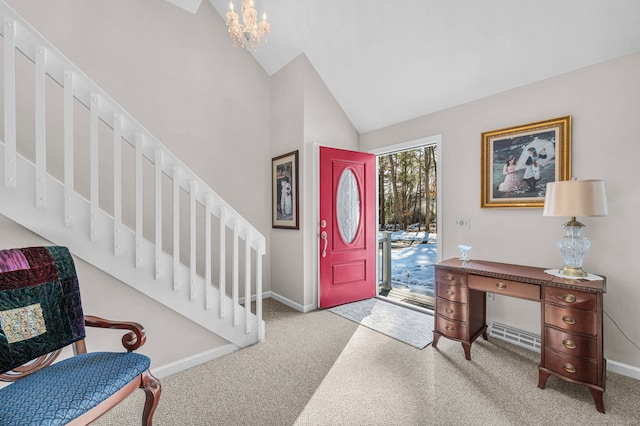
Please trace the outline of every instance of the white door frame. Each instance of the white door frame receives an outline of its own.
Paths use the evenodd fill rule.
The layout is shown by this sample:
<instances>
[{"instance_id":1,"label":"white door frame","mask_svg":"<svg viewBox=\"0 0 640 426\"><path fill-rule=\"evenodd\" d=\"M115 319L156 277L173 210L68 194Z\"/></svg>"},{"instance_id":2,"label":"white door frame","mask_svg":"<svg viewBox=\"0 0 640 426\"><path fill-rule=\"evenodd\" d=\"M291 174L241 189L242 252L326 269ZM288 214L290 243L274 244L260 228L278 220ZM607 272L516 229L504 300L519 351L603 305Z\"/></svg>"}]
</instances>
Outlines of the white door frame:
<instances>
[{"instance_id":1,"label":"white door frame","mask_svg":"<svg viewBox=\"0 0 640 426\"><path fill-rule=\"evenodd\" d=\"M421 147L427 145L436 145L437 162L438 166L436 172L436 186L437 190L436 197L436 224L438 232L436 247L437 245L436 262L442 261L442 250L441 250L443 238L442 231L442 180L442 135L438 134L431 136L417 139L367 151L377 156L391 154L395 152L405 151ZM376 197L376 223L379 223L379 197ZM380 271L379 256L376 256L376 271ZM376 188L376 194L379 194L379 188ZM376 184L377 186L379 181L377 178ZM376 177L379 172L376 170ZM376 159L376 168L378 163Z\"/></svg>"}]
</instances>

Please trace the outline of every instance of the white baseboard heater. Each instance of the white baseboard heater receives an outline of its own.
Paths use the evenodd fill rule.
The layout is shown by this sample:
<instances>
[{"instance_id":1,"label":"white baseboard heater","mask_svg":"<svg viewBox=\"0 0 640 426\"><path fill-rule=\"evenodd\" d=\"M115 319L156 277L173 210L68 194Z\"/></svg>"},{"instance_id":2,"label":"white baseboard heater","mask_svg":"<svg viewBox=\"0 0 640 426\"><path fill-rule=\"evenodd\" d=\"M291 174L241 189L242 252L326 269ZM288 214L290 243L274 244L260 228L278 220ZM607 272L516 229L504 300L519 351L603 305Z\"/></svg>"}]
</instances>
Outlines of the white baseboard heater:
<instances>
[{"instance_id":1,"label":"white baseboard heater","mask_svg":"<svg viewBox=\"0 0 640 426\"><path fill-rule=\"evenodd\" d=\"M496 338L533 351L540 352L541 350L541 340L540 336L529 332L496 322L492 322L489 328L489 335Z\"/></svg>"}]
</instances>

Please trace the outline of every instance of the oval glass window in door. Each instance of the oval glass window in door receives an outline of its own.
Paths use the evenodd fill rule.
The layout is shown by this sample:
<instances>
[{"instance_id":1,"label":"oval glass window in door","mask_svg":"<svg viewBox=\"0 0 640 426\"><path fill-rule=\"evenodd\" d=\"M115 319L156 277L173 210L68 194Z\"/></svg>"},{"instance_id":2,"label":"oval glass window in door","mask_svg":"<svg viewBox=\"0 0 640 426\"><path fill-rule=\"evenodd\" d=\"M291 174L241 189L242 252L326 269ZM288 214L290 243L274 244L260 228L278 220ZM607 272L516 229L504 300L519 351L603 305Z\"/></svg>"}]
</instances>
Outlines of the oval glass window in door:
<instances>
[{"instance_id":1,"label":"oval glass window in door","mask_svg":"<svg viewBox=\"0 0 640 426\"><path fill-rule=\"evenodd\" d=\"M336 196L336 214L339 230L341 237L346 244L350 244L354 239L358 229L360 218L360 196L356 178L353 172L347 168L341 173Z\"/></svg>"}]
</instances>

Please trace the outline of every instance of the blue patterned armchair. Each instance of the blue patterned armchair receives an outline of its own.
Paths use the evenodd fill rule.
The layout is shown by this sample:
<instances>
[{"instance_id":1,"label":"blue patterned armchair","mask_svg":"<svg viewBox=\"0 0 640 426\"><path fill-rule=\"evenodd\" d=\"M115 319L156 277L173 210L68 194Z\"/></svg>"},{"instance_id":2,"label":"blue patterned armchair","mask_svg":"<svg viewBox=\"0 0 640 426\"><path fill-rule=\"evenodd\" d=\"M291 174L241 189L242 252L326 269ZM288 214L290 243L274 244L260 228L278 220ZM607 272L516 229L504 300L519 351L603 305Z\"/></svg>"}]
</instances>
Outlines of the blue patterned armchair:
<instances>
[{"instance_id":1,"label":"blue patterned armchair","mask_svg":"<svg viewBox=\"0 0 640 426\"><path fill-rule=\"evenodd\" d=\"M77 277L72 257L66 247L51 246L4 250L0 250L0 380L14 382L0 390L0 425L85 425L99 417L138 388L142 388L146 396L141 425L152 425L152 417L159 401L161 390L160 382L149 372L150 361L148 357L132 352L145 343L145 330L140 324L129 322L115 322L83 314ZM126 352L87 352L85 342L85 326L128 330L121 340ZM63 348L73 344L74 356L54 363Z\"/></svg>"}]
</instances>

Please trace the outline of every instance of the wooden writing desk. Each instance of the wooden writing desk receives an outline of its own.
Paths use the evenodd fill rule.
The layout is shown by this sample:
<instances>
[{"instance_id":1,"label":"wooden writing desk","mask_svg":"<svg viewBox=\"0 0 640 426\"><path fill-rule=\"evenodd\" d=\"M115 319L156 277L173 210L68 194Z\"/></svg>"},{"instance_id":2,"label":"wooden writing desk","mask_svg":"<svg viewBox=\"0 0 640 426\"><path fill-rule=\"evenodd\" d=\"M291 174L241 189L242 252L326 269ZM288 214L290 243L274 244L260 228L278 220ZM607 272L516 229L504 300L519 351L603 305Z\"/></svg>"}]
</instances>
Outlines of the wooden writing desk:
<instances>
[{"instance_id":1,"label":"wooden writing desk","mask_svg":"<svg viewBox=\"0 0 640 426\"><path fill-rule=\"evenodd\" d=\"M560 278L547 274L540 268L474 260L465 262L458 259L451 259L435 265L435 286L436 302L433 347L437 347L440 336L462 342L466 359L470 360L471 345L479 335L487 341L486 306L486 292L536 301L541 303L541 355L538 387L544 389L548 377L552 375L576 384L587 386L595 402L598 411L604 413L603 393L605 389L606 360L603 355L603 294L606 290L606 280L589 281Z\"/></svg>"}]
</instances>

